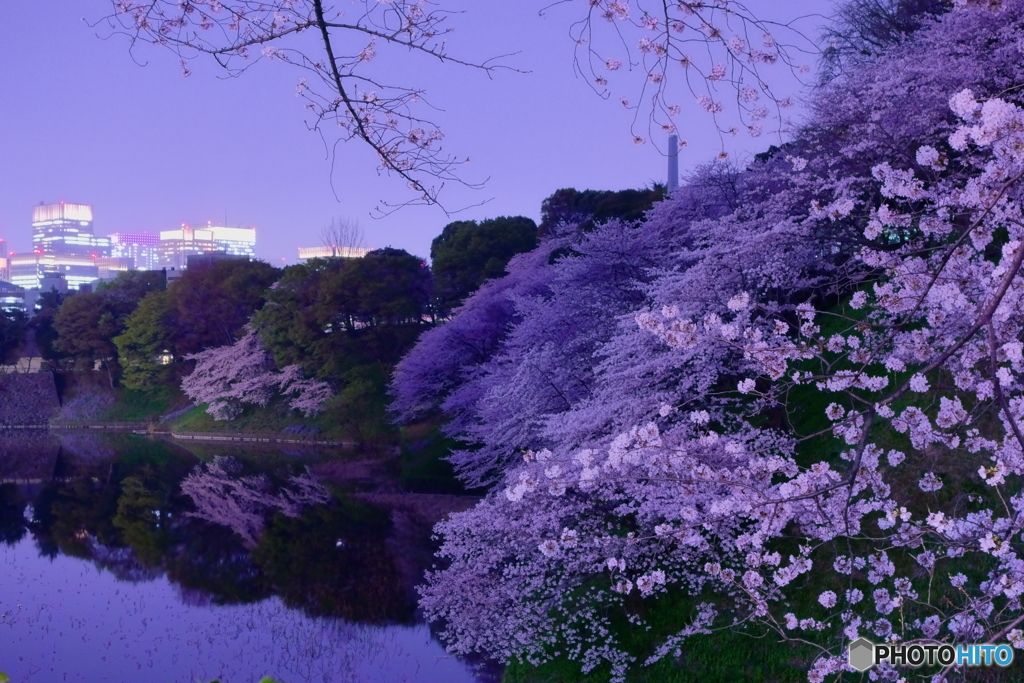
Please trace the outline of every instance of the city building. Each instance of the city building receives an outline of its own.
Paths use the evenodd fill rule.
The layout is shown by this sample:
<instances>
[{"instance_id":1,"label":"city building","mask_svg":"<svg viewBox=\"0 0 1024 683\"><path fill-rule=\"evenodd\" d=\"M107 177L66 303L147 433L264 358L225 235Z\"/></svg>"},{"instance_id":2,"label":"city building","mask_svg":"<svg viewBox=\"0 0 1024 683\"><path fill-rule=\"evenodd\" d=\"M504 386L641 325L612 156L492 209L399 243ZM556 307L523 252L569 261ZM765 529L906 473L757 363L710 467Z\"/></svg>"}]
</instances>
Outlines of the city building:
<instances>
[{"instance_id":1,"label":"city building","mask_svg":"<svg viewBox=\"0 0 1024 683\"><path fill-rule=\"evenodd\" d=\"M158 264L160 268L181 270L187 267L187 257L191 254L198 254L217 250L211 230L197 229L184 225L180 229L176 230L161 231L158 249Z\"/></svg>"},{"instance_id":2,"label":"city building","mask_svg":"<svg viewBox=\"0 0 1024 683\"><path fill-rule=\"evenodd\" d=\"M114 233L108 235L111 245L111 257L132 259L135 269L144 270L154 270L159 269L159 254L160 236L147 233Z\"/></svg>"},{"instance_id":3,"label":"city building","mask_svg":"<svg viewBox=\"0 0 1024 683\"><path fill-rule=\"evenodd\" d=\"M185 267L181 269L173 268L165 269L165 277L168 284L177 280L182 277L186 269L191 269L211 265L218 261L239 259L248 261L249 257L242 255L238 255L228 254L222 251L211 251L198 254L187 254Z\"/></svg>"},{"instance_id":4,"label":"city building","mask_svg":"<svg viewBox=\"0 0 1024 683\"><path fill-rule=\"evenodd\" d=\"M110 256L110 239L96 236L93 231L93 214L91 205L61 203L47 205L41 204L33 208L33 250L46 254L101 257Z\"/></svg>"},{"instance_id":5,"label":"city building","mask_svg":"<svg viewBox=\"0 0 1024 683\"><path fill-rule=\"evenodd\" d=\"M5 239L0 238L0 281L8 281L10 277L9 268L7 244Z\"/></svg>"},{"instance_id":6,"label":"city building","mask_svg":"<svg viewBox=\"0 0 1024 683\"><path fill-rule=\"evenodd\" d=\"M316 247L298 247L298 259L301 264L313 258L360 258L366 255L372 249L364 248L341 247L327 246L320 246Z\"/></svg>"},{"instance_id":7,"label":"city building","mask_svg":"<svg viewBox=\"0 0 1024 683\"><path fill-rule=\"evenodd\" d=\"M256 233L255 228L236 228L208 225L208 229L213 233L213 238L218 250L230 255L246 257L250 259L255 258Z\"/></svg>"},{"instance_id":8,"label":"city building","mask_svg":"<svg viewBox=\"0 0 1024 683\"><path fill-rule=\"evenodd\" d=\"M83 284L91 283L100 277L97 259L111 257L111 247L109 238L95 236L93 229L93 214L91 205L62 203L54 204L41 204L33 208L32 225L32 239L33 249L31 253L11 254L7 262L9 279L13 284L29 290L42 288L44 278L52 276L62 278L68 288L77 289Z\"/></svg>"},{"instance_id":9,"label":"city building","mask_svg":"<svg viewBox=\"0 0 1024 683\"><path fill-rule=\"evenodd\" d=\"M90 284L100 278L98 258L88 255L82 256L63 254L45 254L36 252L34 253L17 253L10 256L10 282L26 289L42 289L44 281L47 277L60 277L69 289L77 289L83 284Z\"/></svg>"},{"instance_id":10,"label":"city building","mask_svg":"<svg viewBox=\"0 0 1024 683\"><path fill-rule=\"evenodd\" d=\"M25 310L25 292L24 288L13 285L12 283L0 280L0 310L9 312L12 311L21 311Z\"/></svg>"},{"instance_id":11,"label":"city building","mask_svg":"<svg viewBox=\"0 0 1024 683\"><path fill-rule=\"evenodd\" d=\"M135 270L139 270L135 261L132 257L122 257L112 256L94 259L98 270L100 280L109 280L117 277L120 273ZM151 268L145 268L145 270L151 270Z\"/></svg>"},{"instance_id":12,"label":"city building","mask_svg":"<svg viewBox=\"0 0 1024 683\"><path fill-rule=\"evenodd\" d=\"M208 223L205 227L191 227L184 223L180 229L160 232L160 239L158 247L158 264L160 268L181 270L187 268L189 255L195 255L218 252L231 256L255 258L256 230L251 228L231 228L223 226L214 226Z\"/></svg>"}]
</instances>

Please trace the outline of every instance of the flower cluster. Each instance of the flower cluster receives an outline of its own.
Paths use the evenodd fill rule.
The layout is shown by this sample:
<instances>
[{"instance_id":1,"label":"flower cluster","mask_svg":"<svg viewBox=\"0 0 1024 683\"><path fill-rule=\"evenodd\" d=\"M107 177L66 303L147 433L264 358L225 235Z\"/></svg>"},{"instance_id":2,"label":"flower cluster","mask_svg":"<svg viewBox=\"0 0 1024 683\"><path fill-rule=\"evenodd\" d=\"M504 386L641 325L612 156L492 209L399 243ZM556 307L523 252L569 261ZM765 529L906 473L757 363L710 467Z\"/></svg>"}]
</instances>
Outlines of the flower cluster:
<instances>
[{"instance_id":1,"label":"flower cluster","mask_svg":"<svg viewBox=\"0 0 1024 683\"><path fill-rule=\"evenodd\" d=\"M235 343L206 350L186 357L196 363L193 372L182 380L182 391L195 402L207 404L207 412L217 420L229 420L240 414L245 404L265 406L277 395L289 396L291 407L309 417L320 412L325 401L333 395L331 387L323 381L305 378L299 365L291 365L277 372L256 331L249 329L245 335Z\"/></svg>"}]
</instances>

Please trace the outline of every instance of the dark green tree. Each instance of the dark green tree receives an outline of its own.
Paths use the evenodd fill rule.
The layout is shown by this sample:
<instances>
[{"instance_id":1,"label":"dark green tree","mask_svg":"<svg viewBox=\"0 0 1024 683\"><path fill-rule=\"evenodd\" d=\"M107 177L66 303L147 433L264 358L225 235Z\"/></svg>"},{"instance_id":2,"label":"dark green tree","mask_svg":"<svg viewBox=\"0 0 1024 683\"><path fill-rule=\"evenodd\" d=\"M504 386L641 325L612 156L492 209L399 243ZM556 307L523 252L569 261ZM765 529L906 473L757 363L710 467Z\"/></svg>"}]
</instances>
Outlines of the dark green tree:
<instances>
[{"instance_id":1,"label":"dark green tree","mask_svg":"<svg viewBox=\"0 0 1024 683\"><path fill-rule=\"evenodd\" d=\"M125 322L124 332L113 339L118 352L119 361L123 371L122 382L126 387L137 390L153 386L160 382L168 367L157 360L166 352L170 351L176 329L174 322L174 311L167 291L155 291L145 296Z\"/></svg>"},{"instance_id":2,"label":"dark green tree","mask_svg":"<svg viewBox=\"0 0 1024 683\"><path fill-rule=\"evenodd\" d=\"M502 217L481 221L458 221L448 224L431 245L431 262L434 279L436 305L440 314L445 316L486 280L504 275L506 265L514 255L532 250L537 246L537 225L532 219L521 216Z\"/></svg>"},{"instance_id":3,"label":"dark green tree","mask_svg":"<svg viewBox=\"0 0 1024 683\"><path fill-rule=\"evenodd\" d=\"M432 275L424 260L403 250L389 247L372 251L361 258L347 260L344 268L334 272L336 279L327 291L328 304L335 307L348 331L380 326L421 325L429 312L429 304L432 293Z\"/></svg>"},{"instance_id":4,"label":"dark green tree","mask_svg":"<svg viewBox=\"0 0 1024 683\"><path fill-rule=\"evenodd\" d=\"M57 335L53 348L62 355L80 360L100 360L105 362L110 371L110 363L116 355L116 348L112 340L120 331L120 325L116 315L102 295L92 292L81 292L67 298L56 312L53 321L53 327Z\"/></svg>"},{"instance_id":5,"label":"dark green tree","mask_svg":"<svg viewBox=\"0 0 1024 683\"><path fill-rule=\"evenodd\" d=\"M119 352L113 340L123 332L128 318L147 294L163 290L166 281L163 272L141 271L132 271L119 274L114 280L99 283L94 292L78 292L66 297L53 317L53 330L56 335L52 348L61 355L79 360L103 361L113 386L113 367Z\"/></svg>"},{"instance_id":6,"label":"dark green tree","mask_svg":"<svg viewBox=\"0 0 1024 683\"><path fill-rule=\"evenodd\" d=\"M161 271L127 271L118 274L114 279L98 283L94 291L104 298L116 316L123 319L133 312L142 298L152 292L166 289L166 274Z\"/></svg>"},{"instance_id":7,"label":"dark green tree","mask_svg":"<svg viewBox=\"0 0 1024 683\"><path fill-rule=\"evenodd\" d=\"M24 343L25 337L27 317L22 311L0 311L0 363L6 362L8 355Z\"/></svg>"},{"instance_id":8,"label":"dark green tree","mask_svg":"<svg viewBox=\"0 0 1024 683\"><path fill-rule=\"evenodd\" d=\"M264 262L244 259L229 259L192 266L168 287L169 301L174 310L170 340L170 351L178 357L210 347L233 343L253 313L263 306L267 289L282 275L280 270Z\"/></svg>"},{"instance_id":9,"label":"dark green tree","mask_svg":"<svg viewBox=\"0 0 1024 683\"><path fill-rule=\"evenodd\" d=\"M50 291L41 293L36 304L38 309L31 318L29 325L42 357L48 360L54 360L60 357L59 353L54 347L57 337L57 333L53 325L56 314L66 296L52 287Z\"/></svg>"},{"instance_id":10,"label":"dark green tree","mask_svg":"<svg viewBox=\"0 0 1024 683\"><path fill-rule=\"evenodd\" d=\"M589 230L597 223L602 223L614 218L630 221L639 221L654 203L664 198L667 188L661 184L656 184L649 189L630 189L618 191L577 190L572 188L559 189L541 203L542 220L538 230L539 238L547 235L559 224L576 224L584 231Z\"/></svg>"},{"instance_id":11,"label":"dark green tree","mask_svg":"<svg viewBox=\"0 0 1024 683\"><path fill-rule=\"evenodd\" d=\"M426 324L431 296L431 275L423 260L402 250L388 248L373 251L359 259L314 259L307 263L289 267L277 285L267 293L268 303L252 319L278 367L300 364L308 375L330 380L340 385L347 384L346 373L359 365L374 364L391 367L409 347Z\"/></svg>"},{"instance_id":12,"label":"dark green tree","mask_svg":"<svg viewBox=\"0 0 1024 683\"><path fill-rule=\"evenodd\" d=\"M153 386L163 380L168 373L166 362L206 348L232 343L236 340L252 314L264 304L267 290L281 274L280 270L264 262L241 259L231 259L195 265L187 270L165 290L155 289L145 295L124 322L123 331L113 339L124 371L122 380L126 387L140 389ZM153 283L126 280L118 291L142 291Z\"/></svg>"},{"instance_id":13,"label":"dark green tree","mask_svg":"<svg viewBox=\"0 0 1024 683\"><path fill-rule=\"evenodd\" d=\"M335 376L338 363L335 354L341 353L343 339L340 333L342 327L336 311L329 306L329 297L324 292L336 272L346 267L347 260L338 258L311 259L307 263L286 267L283 276L269 292L267 304L254 316L253 321L261 333L261 339L279 367L301 364L308 374L319 376Z\"/></svg>"}]
</instances>

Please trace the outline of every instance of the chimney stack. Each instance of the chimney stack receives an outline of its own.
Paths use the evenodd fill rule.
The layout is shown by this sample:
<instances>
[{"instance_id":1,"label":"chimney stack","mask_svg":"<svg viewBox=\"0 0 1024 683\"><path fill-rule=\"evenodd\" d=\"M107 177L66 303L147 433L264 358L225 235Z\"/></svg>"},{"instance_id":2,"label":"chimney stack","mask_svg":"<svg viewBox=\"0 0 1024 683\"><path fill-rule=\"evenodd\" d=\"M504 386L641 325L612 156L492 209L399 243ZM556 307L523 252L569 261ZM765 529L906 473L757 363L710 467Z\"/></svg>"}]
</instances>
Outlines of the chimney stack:
<instances>
[{"instance_id":1,"label":"chimney stack","mask_svg":"<svg viewBox=\"0 0 1024 683\"><path fill-rule=\"evenodd\" d=\"M678 170L678 150L679 148L677 135L670 135L668 139L668 171L667 186L668 192L672 192L678 188L679 171Z\"/></svg>"}]
</instances>

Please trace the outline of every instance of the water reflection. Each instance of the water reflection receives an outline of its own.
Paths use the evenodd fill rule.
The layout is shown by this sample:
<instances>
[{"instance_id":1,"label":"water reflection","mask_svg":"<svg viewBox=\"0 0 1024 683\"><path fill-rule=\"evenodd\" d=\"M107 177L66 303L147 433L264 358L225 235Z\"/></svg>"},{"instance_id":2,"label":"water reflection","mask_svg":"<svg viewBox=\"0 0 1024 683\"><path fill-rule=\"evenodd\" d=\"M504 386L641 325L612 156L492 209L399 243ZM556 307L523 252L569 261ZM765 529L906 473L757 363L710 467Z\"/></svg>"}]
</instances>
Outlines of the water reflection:
<instances>
[{"instance_id":1,"label":"water reflection","mask_svg":"<svg viewBox=\"0 0 1024 683\"><path fill-rule=\"evenodd\" d=\"M169 443L128 436L111 441L77 433L71 444L40 434L35 444L24 434L5 441L0 432L0 645L0 667L16 681L190 681L218 678L226 683L253 681L268 673L286 681L474 681L467 666L447 655L422 624L417 624L408 572L397 568L390 514L325 488L308 476L304 464L288 458L218 460L204 464L191 452Z\"/></svg>"}]
</instances>

